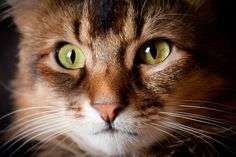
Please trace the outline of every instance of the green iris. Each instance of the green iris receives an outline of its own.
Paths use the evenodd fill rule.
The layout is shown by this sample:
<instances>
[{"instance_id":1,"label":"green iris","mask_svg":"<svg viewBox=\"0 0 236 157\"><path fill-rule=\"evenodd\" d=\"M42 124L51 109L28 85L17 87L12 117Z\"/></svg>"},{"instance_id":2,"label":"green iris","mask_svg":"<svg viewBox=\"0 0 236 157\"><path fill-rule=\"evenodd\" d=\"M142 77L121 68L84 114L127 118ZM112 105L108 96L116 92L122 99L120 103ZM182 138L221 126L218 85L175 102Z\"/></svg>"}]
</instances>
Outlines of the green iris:
<instances>
[{"instance_id":1,"label":"green iris","mask_svg":"<svg viewBox=\"0 0 236 157\"><path fill-rule=\"evenodd\" d=\"M58 60L63 67L67 69L76 69L83 68L85 65L85 57L83 53L79 48L74 45L70 44L66 44L59 49L57 54Z\"/></svg>"},{"instance_id":2,"label":"green iris","mask_svg":"<svg viewBox=\"0 0 236 157\"><path fill-rule=\"evenodd\" d=\"M140 49L139 54L141 59L144 64L150 64L152 65L160 63L164 61L169 55L171 51L170 44L168 42L164 41L153 41L155 42L151 42L145 45Z\"/></svg>"}]
</instances>

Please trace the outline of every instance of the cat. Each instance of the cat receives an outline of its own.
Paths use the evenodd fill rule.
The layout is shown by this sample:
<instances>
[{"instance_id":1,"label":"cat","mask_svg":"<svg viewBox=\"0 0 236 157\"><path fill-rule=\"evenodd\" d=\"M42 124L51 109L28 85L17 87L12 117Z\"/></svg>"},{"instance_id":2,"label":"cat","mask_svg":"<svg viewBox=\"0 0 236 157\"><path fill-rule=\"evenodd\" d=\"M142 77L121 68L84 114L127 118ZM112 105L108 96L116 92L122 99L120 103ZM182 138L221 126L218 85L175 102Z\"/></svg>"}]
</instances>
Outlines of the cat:
<instances>
[{"instance_id":1,"label":"cat","mask_svg":"<svg viewBox=\"0 0 236 157\"><path fill-rule=\"evenodd\" d=\"M30 142L36 142L31 148L34 152L35 157L116 157L120 156L155 157L163 157L190 156L201 157L230 156L234 156L234 146L229 145L235 141L236 111L236 90L234 73L236 72L234 46L222 28L216 2L212 0L88 0L10 0L11 13L21 35L19 59L16 76L12 83L15 108L13 124L9 128L8 135L9 141L24 142L10 154L15 155L19 149Z\"/></svg>"}]
</instances>

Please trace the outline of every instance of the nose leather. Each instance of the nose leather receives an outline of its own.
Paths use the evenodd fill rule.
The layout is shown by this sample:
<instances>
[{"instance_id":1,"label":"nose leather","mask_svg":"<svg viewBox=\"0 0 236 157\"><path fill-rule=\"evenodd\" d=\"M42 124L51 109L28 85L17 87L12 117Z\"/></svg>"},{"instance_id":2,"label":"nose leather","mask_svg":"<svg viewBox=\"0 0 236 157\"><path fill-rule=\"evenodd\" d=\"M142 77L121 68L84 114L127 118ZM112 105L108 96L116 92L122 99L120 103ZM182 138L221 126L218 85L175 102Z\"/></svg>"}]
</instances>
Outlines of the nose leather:
<instances>
[{"instance_id":1,"label":"nose leather","mask_svg":"<svg viewBox=\"0 0 236 157\"><path fill-rule=\"evenodd\" d=\"M120 103L96 103L98 104L94 104L93 107L97 110L98 110L103 120L107 122L113 122L117 116L119 112L119 110L123 107L121 107Z\"/></svg>"}]
</instances>

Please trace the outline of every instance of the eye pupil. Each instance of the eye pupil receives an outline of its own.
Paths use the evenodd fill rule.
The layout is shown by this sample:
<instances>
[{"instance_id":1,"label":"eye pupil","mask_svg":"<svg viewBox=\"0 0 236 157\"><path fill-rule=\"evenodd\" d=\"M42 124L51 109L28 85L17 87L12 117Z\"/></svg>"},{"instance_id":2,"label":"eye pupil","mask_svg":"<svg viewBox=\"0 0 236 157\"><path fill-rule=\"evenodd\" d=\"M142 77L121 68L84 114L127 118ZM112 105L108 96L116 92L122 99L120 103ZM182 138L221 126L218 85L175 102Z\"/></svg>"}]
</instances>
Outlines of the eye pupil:
<instances>
[{"instance_id":1,"label":"eye pupil","mask_svg":"<svg viewBox=\"0 0 236 157\"><path fill-rule=\"evenodd\" d=\"M154 59L157 57L157 50L155 44L150 44L150 46L149 44L145 50L146 55L147 54L150 53Z\"/></svg>"},{"instance_id":2,"label":"eye pupil","mask_svg":"<svg viewBox=\"0 0 236 157\"><path fill-rule=\"evenodd\" d=\"M76 58L76 54L74 50L72 50L68 52L67 57L70 58L71 62L74 64Z\"/></svg>"}]
</instances>

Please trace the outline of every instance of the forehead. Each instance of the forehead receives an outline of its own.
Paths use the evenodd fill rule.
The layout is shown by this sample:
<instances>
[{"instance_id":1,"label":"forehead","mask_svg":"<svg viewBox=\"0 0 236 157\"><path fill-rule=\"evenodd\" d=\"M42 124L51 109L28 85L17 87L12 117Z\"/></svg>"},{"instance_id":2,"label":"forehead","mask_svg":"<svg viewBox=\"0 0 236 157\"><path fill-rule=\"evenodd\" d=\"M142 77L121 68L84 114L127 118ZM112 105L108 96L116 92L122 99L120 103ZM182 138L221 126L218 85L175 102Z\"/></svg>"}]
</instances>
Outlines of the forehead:
<instances>
[{"instance_id":1,"label":"forehead","mask_svg":"<svg viewBox=\"0 0 236 157\"><path fill-rule=\"evenodd\" d=\"M54 11L56 12L60 11L67 12L66 14L72 15L74 19L79 22L75 25L79 26L81 19L87 18L88 22L93 26L90 30L90 35L95 36L99 34L103 34L113 29L115 33L120 33L122 27L124 26L128 19L132 19L136 26L142 27L143 23L147 22L147 18L155 18L159 14L184 13L188 12L185 8L190 4L182 0L167 0L169 1L163 0L82 0L52 0L46 2L47 6L45 8L50 11Z\"/></svg>"}]
</instances>

